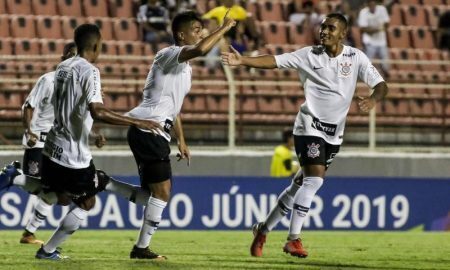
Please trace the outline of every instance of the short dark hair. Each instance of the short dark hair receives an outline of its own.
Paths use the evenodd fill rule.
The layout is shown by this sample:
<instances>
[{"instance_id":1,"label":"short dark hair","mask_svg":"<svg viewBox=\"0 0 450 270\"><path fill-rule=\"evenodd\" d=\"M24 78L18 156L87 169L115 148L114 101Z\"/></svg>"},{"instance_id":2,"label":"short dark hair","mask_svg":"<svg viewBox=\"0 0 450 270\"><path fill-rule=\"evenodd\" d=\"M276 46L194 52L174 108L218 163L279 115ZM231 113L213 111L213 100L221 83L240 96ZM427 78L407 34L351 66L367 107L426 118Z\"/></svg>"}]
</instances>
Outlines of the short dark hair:
<instances>
[{"instance_id":1,"label":"short dark hair","mask_svg":"<svg viewBox=\"0 0 450 270\"><path fill-rule=\"evenodd\" d=\"M345 30L346 29L348 28L348 24L347 20L344 15L343 15L339 13L331 13L327 15L326 18L335 19L336 19L343 24Z\"/></svg>"},{"instance_id":2,"label":"short dark hair","mask_svg":"<svg viewBox=\"0 0 450 270\"><path fill-rule=\"evenodd\" d=\"M293 130L291 129L284 129L282 135L282 139L284 143L287 143L289 138L293 137Z\"/></svg>"},{"instance_id":3,"label":"short dark hair","mask_svg":"<svg viewBox=\"0 0 450 270\"><path fill-rule=\"evenodd\" d=\"M192 11L186 11L176 15L173 20L172 23L171 27L174 40L177 42L177 34L181 29L183 26L193 21L197 21L201 23L201 24L203 28L203 22L202 20L196 12Z\"/></svg>"},{"instance_id":4,"label":"short dark hair","mask_svg":"<svg viewBox=\"0 0 450 270\"><path fill-rule=\"evenodd\" d=\"M61 59L62 61L71 57L75 55L69 55L69 53L72 49L76 48L76 46L75 42L70 42L68 43L64 46L62 56L61 54Z\"/></svg>"},{"instance_id":5,"label":"short dark hair","mask_svg":"<svg viewBox=\"0 0 450 270\"><path fill-rule=\"evenodd\" d=\"M101 37L101 35L100 30L98 26L94 24L82 24L77 27L74 32L74 40L77 48L79 52L92 48Z\"/></svg>"}]
</instances>

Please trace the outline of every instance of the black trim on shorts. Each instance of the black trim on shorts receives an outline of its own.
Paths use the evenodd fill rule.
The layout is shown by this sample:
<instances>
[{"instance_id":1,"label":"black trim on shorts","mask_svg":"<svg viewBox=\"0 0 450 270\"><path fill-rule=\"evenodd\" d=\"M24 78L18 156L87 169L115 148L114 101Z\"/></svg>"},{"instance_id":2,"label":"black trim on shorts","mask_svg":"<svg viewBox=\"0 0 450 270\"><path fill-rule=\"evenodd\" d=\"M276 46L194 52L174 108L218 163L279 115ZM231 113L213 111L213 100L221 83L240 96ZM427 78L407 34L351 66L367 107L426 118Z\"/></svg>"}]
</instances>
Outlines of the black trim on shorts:
<instances>
[{"instance_id":1,"label":"black trim on shorts","mask_svg":"<svg viewBox=\"0 0 450 270\"><path fill-rule=\"evenodd\" d=\"M333 145L326 142L323 138L315 136L302 136L294 135L295 150L301 166L310 165L323 165L327 168L331 165L332 161L339 151L341 145Z\"/></svg>"},{"instance_id":2,"label":"black trim on shorts","mask_svg":"<svg viewBox=\"0 0 450 270\"><path fill-rule=\"evenodd\" d=\"M170 161L170 149L169 142L162 136L152 133L143 131L133 126L128 129L127 137L128 143L136 161L140 177L142 187L146 187L150 184L163 182L172 178L172 173Z\"/></svg>"}]
</instances>

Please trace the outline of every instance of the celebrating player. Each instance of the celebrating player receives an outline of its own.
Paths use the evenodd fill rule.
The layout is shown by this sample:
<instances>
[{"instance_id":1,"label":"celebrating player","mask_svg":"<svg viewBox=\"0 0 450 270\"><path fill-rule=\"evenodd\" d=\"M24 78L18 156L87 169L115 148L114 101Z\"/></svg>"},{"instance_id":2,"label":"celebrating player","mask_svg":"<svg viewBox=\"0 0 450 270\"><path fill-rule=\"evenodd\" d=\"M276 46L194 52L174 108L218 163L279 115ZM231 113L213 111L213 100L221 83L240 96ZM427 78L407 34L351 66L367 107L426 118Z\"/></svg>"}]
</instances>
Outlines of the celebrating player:
<instances>
[{"instance_id":1,"label":"celebrating player","mask_svg":"<svg viewBox=\"0 0 450 270\"><path fill-rule=\"evenodd\" d=\"M226 52L222 54L222 60L224 64L233 66L242 65L251 67L271 69L276 68L288 68L297 70L304 89L306 101L301 106L296 118L293 131L296 153L302 168L293 179L292 184L281 193L278 199L278 204L273 208L264 222L255 224L253 228L254 239L250 249L252 256L262 257L263 246L266 240L266 236L287 213L293 207L288 237L283 250L293 256L306 257L308 253L299 238L301 230L314 196L323 183L325 172L337 154L342 143L345 121L355 90L358 77L374 90L369 97L360 98L358 105L362 111L366 112L373 108L388 92L387 86L383 79L364 53L355 48L341 44L347 35L348 25L344 15L333 13L326 16L320 27L320 45L303 48L294 52L277 55L264 55L253 57L242 56L232 48L232 52Z\"/></svg>"}]
</instances>

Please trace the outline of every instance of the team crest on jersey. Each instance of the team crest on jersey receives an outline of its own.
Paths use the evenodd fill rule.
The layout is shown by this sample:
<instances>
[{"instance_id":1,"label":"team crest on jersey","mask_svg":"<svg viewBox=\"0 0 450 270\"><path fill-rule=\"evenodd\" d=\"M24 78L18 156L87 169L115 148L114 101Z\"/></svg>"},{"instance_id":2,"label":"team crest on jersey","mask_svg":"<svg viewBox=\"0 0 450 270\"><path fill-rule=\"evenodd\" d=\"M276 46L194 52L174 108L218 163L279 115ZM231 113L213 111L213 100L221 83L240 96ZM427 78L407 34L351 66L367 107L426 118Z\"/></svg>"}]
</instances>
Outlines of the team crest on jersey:
<instances>
[{"instance_id":1,"label":"team crest on jersey","mask_svg":"<svg viewBox=\"0 0 450 270\"><path fill-rule=\"evenodd\" d=\"M308 145L307 146L308 150L307 155L309 158L314 158L319 157L320 153L319 147L321 146L318 144L312 143Z\"/></svg>"},{"instance_id":2,"label":"team crest on jersey","mask_svg":"<svg viewBox=\"0 0 450 270\"><path fill-rule=\"evenodd\" d=\"M39 163L35 161L30 161L28 164L28 168L30 176L31 175L37 175L39 172Z\"/></svg>"},{"instance_id":3,"label":"team crest on jersey","mask_svg":"<svg viewBox=\"0 0 450 270\"><path fill-rule=\"evenodd\" d=\"M340 72L342 76L348 76L351 72L351 65L353 64L349 63L345 62L346 63L341 63L340 65L341 67Z\"/></svg>"}]
</instances>

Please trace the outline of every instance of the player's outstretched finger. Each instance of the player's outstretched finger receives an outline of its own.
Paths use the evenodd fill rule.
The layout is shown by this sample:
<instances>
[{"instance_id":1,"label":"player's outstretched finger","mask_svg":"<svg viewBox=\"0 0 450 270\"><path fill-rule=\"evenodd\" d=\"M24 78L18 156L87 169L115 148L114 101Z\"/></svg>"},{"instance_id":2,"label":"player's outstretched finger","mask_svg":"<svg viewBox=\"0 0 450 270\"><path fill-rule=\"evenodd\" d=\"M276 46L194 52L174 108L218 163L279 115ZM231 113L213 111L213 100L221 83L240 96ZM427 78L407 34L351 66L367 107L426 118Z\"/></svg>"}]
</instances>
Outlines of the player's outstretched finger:
<instances>
[{"instance_id":1,"label":"player's outstretched finger","mask_svg":"<svg viewBox=\"0 0 450 270\"><path fill-rule=\"evenodd\" d=\"M239 54L239 52L231 45L230 44L230 49L234 52L232 53Z\"/></svg>"}]
</instances>

